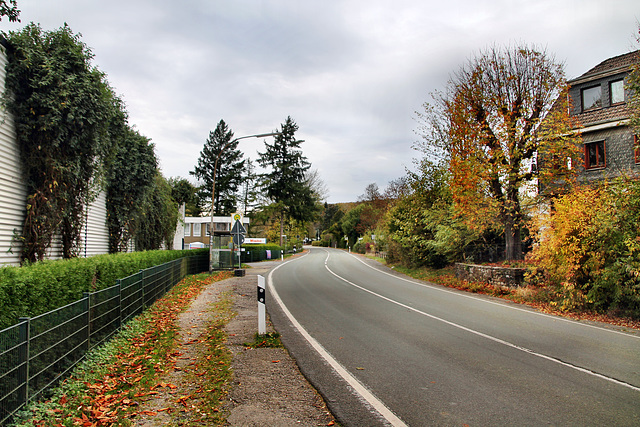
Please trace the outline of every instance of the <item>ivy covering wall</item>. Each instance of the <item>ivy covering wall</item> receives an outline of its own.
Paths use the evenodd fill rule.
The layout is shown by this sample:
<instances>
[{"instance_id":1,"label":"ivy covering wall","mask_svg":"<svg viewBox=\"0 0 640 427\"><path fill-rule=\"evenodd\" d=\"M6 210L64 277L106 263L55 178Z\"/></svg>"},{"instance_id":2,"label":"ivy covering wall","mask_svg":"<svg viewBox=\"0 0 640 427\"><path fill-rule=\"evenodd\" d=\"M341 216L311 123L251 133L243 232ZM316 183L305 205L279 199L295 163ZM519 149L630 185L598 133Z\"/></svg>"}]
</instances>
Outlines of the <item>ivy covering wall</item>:
<instances>
[{"instance_id":1,"label":"ivy covering wall","mask_svg":"<svg viewBox=\"0 0 640 427\"><path fill-rule=\"evenodd\" d=\"M105 74L92 65L93 53L67 25L55 31L44 31L39 25L31 23L22 30L5 34L8 60L4 105L15 118L17 139L27 191L22 235L14 237L22 243L22 262L42 261L56 236L60 236L63 258L77 257L81 241L81 231L85 222L85 208L101 190L107 192L108 225L110 233L110 252L125 251L130 240L143 230L143 222L153 222L157 227L144 230L145 249L155 249L176 229L177 207L169 203L163 211L146 202L158 188L158 163L151 141L131 128L123 101L117 97L107 81Z\"/></svg>"}]
</instances>

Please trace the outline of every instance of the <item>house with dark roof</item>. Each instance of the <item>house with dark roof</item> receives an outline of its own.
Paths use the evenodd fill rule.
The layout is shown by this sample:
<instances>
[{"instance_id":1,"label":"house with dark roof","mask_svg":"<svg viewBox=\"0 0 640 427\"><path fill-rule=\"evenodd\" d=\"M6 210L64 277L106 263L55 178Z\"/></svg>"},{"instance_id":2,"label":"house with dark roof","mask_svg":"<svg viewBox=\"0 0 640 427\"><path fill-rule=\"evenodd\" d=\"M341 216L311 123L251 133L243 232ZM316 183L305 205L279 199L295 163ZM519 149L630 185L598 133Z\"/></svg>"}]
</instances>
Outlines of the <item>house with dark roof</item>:
<instances>
[{"instance_id":1,"label":"house with dark roof","mask_svg":"<svg viewBox=\"0 0 640 427\"><path fill-rule=\"evenodd\" d=\"M640 150L638 150L638 136L634 134L630 124L630 111L628 105L630 93L626 86L626 81L632 70L632 65L640 61L640 50L605 60L580 76L569 81L569 113L577 122L582 135L583 143L584 163L580 166L580 180L588 182L619 176L623 174L634 174L640 172Z\"/></svg>"}]
</instances>

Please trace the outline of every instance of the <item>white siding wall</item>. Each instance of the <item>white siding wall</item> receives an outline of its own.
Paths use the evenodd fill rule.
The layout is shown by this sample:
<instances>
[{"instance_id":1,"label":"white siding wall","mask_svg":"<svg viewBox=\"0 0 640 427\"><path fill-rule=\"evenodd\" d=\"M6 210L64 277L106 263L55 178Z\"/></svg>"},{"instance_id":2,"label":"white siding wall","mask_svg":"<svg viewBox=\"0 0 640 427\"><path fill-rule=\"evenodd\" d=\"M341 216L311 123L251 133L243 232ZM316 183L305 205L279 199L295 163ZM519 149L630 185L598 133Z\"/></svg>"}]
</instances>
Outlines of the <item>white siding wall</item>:
<instances>
[{"instance_id":1,"label":"white siding wall","mask_svg":"<svg viewBox=\"0 0 640 427\"><path fill-rule=\"evenodd\" d=\"M109 234L106 223L107 218L106 201L106 192L100 192L96 200L89 205L85 225L82 232L82 247L79 255L84 257L108 253Z\"/></svg>"},{"instance_id":2,"label":"white siding wall","mask_svg":"<svg viewBox=\"0 0 640 427\"><path fill-rule=\"evenodd\" d=\"M183 243L185 228L184 218L185 216L185 204L182 204L179 211L179 217L176 230L174 237L173 245L172 249L177 250L183 250Z\"/></svg>"},{"instance_id":3,"label":"white siding wall","mask_svg":"<svg viewBox=\"0 0 640 427\"><path fill-rule=\"evenodd\" d=\"M20 158L16 141L16 135L13 117L0 106L0 265L18 263L21 250L21 246L13 243L14 230L21 234L26 198L26 190L22 175ZM7 61L4 49L0 47L0 93L4 92L5 68Z\"/></svg>"},{"instance_id":4,"label":"white siding wall","mask_svg":"<svg viewBox=\"0 0 640 427\"><path fill-rule=\"evenodd\" d=\"M21 247L13 242L14 231L21 234L26 200L26 185L23 179L14 123L12 116L0 107L0 267L4 265L19 265ZM102 191L95 201L89 206L86 223L82 233L82 245L79 256L87 256L108 253L108 231L106 225L106 196ZM4 92L6 57L4 49L0 46L0 93ZM59 238L55 238L47 256L51 259L61 259L61 246Z\"/></svg>"}]
</instances>

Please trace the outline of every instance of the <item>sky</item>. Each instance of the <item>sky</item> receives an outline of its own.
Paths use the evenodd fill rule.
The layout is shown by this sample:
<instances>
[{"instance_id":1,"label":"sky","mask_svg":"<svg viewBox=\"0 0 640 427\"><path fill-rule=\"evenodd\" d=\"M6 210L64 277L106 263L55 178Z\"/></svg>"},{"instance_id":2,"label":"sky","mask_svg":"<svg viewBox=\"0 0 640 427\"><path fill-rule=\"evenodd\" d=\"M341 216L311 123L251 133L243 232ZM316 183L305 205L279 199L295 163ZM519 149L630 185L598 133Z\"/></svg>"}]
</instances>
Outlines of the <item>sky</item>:
<instances>
[{"instance_id":1,"label":"sky","mask_svg":"<svg viewBox=\"0 0 640 427\"><path fill-rule=\"evenodd\" d=\"M18 0L21 23L0 22L2 32L19 30L32 21L46 30L56 30L66 23L94 53L94 63L125 102L131 124L154 143L164 177L190 177L208 135L222 118L237 137L277 131L289 115L298 125L302 151L327 186L329 203L356 201L368 184L376 183L382 191L389 182L407 174L421 154L412 148L419 139L416 113L435 91L445 89L449 77L475 55L492 46L536 45L564 64L568 79L579 76L603 60L637 49L636 37L640 18L640 2L636 0L279 0ZM264 148L264 139L251 138L240 141L239 148L253 161Z\"/></svg>"}]
</instances>

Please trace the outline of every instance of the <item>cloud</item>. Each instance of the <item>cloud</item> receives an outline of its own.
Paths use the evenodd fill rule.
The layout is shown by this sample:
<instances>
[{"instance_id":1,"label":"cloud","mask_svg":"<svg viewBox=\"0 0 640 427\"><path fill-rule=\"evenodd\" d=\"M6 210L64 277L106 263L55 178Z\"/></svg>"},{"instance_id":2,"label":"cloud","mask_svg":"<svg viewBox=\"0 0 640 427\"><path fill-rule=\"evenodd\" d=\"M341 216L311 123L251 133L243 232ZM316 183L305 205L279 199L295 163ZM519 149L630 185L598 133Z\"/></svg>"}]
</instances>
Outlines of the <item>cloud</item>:
<instances>
[{"instance_id":1,"label":"cloud","mask_svg":"<svg viewBox=\"0 0 640 427\"><path fill-rule=\"evenodd\" d=\"M566 63L567 76L575 77L607 58L631 50L638 21L637 0L620 0L613 6L598 0L543 0L532 2L505 0L427 2L415 0L340 0L312 1L284 0L151 0L91 2L84 0L19 0L23 24L34 20L50 31L67 22L95 54L95 62L126 102L132 124L155 143L164 175L189 177L208 134L223 118L238 137L276 130L289 114L299 125L303 151L329 188L329 202L354 201L372 181L383 189L389 181L402 176L418 154L410 148L417 139L414 114L429 97L430 92L444 89L449 76L478 51L492 45L536 44ZM251 158L264 149L261 140L245 139L240 146ZM23 26L2 21L0 27L7 30Z\"/></svg>"}]
</instances>

